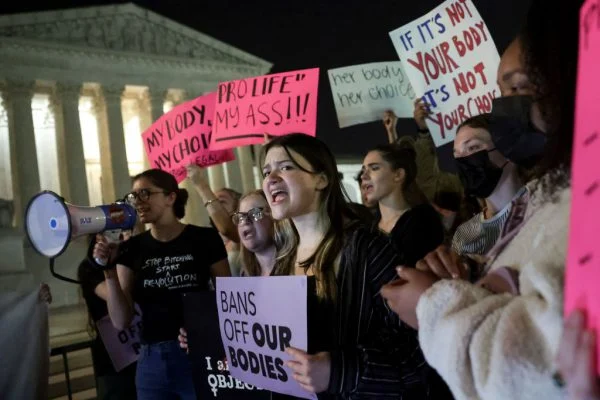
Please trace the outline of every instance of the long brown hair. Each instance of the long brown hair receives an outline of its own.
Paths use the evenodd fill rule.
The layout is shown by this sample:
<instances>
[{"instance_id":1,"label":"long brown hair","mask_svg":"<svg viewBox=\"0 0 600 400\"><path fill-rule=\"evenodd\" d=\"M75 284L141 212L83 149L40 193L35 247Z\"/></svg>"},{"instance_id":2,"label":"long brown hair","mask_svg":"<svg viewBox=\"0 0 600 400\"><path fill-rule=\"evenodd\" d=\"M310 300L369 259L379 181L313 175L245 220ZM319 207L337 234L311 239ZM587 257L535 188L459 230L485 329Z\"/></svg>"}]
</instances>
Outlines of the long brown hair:
<instances>
[{"instance_id":1,"label":"long brown hair","mask_svg":"<svg viewBox=\"0 0 600 400\"><path fill-rule=\"evenodd\" d=\"M321 191L321 214L325 219L328 226L325 236L313 254L308 258L298 263L300 267L306 270L312 267L317 283L317 294L319 298L335 301L337 294L336 274L340 256L344 241L344 233L348 220L355 221L359 219L346 201L334 157L329 148L319 139L303 134L298 133L278 137L272 140L264 146L264 156L272 148L280 147L284 149L291 161L301 170L310 174L324 174L328 180L328 186ZM283 220L278 223L278 228L286 237L286 241L278 254L274 275L293 275L295 269L299 236L292 222L288 220ZM291 155L292 150L306 159L312 168L312 172L304 168Z\"/></svg>"}]
</instances>

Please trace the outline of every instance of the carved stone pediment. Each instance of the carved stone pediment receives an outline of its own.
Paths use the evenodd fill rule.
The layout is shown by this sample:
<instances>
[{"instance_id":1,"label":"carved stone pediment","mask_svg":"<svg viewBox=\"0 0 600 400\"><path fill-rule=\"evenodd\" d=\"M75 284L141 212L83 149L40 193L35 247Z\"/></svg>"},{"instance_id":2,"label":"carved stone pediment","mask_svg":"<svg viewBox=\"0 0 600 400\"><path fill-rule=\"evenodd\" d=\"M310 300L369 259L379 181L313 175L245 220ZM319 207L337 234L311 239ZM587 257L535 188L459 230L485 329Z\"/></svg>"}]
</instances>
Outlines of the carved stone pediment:
<instances>
[{"instance_id":1,"label":"carved stone pediment","mask_svg":"<svg viewBox=\"0 0 600 400\"><path fill-rule=\"evenodd\" d=\"M119 52L148 54L189 59L251 65L265 65L267 62L200 33L166 18L133 4L93 7L56 11L0 16L0 37L20 38L88 48L97 48Z\"/></svg>"}]
</instances>

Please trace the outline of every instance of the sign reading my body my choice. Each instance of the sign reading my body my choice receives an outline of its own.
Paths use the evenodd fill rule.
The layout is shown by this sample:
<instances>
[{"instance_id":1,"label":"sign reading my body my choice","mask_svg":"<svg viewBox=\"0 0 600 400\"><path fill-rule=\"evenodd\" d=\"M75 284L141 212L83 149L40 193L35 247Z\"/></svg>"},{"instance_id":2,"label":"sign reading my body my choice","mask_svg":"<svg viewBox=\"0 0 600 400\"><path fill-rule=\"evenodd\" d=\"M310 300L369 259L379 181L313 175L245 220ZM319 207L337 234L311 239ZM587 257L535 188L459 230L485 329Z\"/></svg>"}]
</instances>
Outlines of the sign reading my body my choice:
<instances>
[{"instance_id":1,"label":"sign reading my body my choice","mask_svg":"<svg viewBox=\"0 0 600 400\"><path fill-rule=\"evenodd\" d=\"M186 176L186 165L193 164L205 167L233 160L235 156L231 150L221 151L213 151L210 147L212 132L212 119L214 111L215 93L210 93L177 106L154 122L142 135L145 150L152 167L164 170L172 174L179 184Z\"/></svg>"},{"instance_id":2,"label":"sign reading my body my choice","mask_svg":"<svg viewBox=\"0 0 600 400\"><path fill-rule=\"evenodd\" d=\"M280 277L267 277L217 278L217 304L219 316L219 325L231 375L239 380L258 387L276 392L304 398L316 399L316 395L307 392L293 379L293 373L285 364L290 358L285 351L288 346L307 351L307 277L295 276L282 276Z\"/></svg>"},{"instance_id":3,"label":"sign reading my body my choice","mask_svg":"<svg viewBox=\"0 0 600 400\"><path fill-rule=\"evenodd\" d=\"M476 8L471 0L448 0L422 17L391 32L390 36L416 94L421 97L431 108L431 115L425 120L437 147L453 141L457 126L470 117L491 111L493 99L499 95L496 79L500 58L490 33Z\"/></svg>"},{"instance_id":4,"label":"sign reading my body my choice","mask_svg":"<svg viewBox=\"0 0 600 400\"><path fill-rule=\"evenodd\" d=\"M262 76L221 83L218 88L211 149L225 149L247 145L263 143L265 133L275 136L279 136L291 133L302 133L315 136L316 132L318 81L319 69L315 68Z\"/></svg>"}]
</instances>

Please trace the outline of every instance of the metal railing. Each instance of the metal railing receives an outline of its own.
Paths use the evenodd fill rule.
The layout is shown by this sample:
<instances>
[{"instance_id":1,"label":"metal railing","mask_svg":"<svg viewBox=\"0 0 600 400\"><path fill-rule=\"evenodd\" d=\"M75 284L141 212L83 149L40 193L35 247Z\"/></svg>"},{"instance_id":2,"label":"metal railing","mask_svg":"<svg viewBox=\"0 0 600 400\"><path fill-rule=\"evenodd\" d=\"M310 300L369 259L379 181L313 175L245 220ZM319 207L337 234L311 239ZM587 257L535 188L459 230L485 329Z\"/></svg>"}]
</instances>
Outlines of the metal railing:
<instances>
[{"instance_id":1,"label":"metal railing","mask_svg":"<svg viewBox=\"0 0 600 400\"><path fill-rule=\"evenodd\" d=\"M81 342L58 347L52 349L50 353L51 358L53 356L61 355L63 362L65 378L67 389L68 399L72 400L73 396L71 384L69 368L68 361L68 353L86 349L89 348L91 353L91 346L93 341L89 341ZM92 368L94 368L93 357L93 352L92 355ZM94 380L96 380L95 369L94 370Z\"/></svg>"}]
</instances>

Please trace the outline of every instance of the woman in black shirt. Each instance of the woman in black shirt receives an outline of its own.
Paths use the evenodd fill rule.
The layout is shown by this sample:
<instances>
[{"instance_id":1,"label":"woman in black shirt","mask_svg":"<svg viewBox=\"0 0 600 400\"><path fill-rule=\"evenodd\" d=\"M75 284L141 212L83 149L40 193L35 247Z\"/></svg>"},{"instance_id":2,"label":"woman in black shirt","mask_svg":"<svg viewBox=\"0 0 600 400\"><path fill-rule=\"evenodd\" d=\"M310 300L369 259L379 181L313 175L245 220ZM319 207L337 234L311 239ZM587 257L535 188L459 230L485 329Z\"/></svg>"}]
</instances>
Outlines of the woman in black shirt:
<instances>
[{"instance_id":1,"label":"woman in black shirt","mask_svg":"<svg viewBox=\"0 0 600 400\"><path fill-rule=\"evenodd\" d=\"M152 226L149 230L132 238L121 246L118 257L116 250L110 248L103 237L98 235L93 257L110 261L105 271L108 293L107 301L110 318L118 330L128 326L133 315L133 298L142 310L143 331L141 337L143 343L137 369L136 382L138 399L142 400L171 398L196 399L189 361L184 353L179 347L177 339L179 328L183 326L183 308L181 295L188 292L208 290L210 279L219 276L231 276L224 245L216 230L183 224L178 220L184 217L187 190L178 188L175 178L163 170L151 169L133 178L133 191L126 196L126 200L135 207L141 222Z\"/></svg>"}]
</instances>

